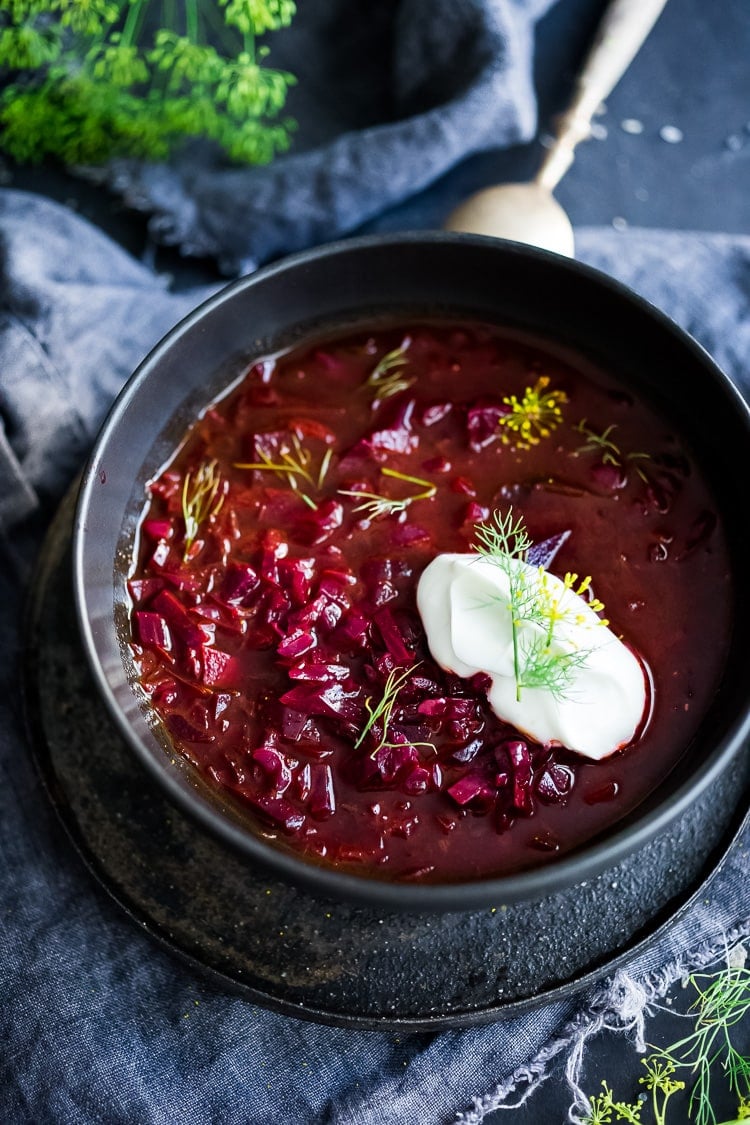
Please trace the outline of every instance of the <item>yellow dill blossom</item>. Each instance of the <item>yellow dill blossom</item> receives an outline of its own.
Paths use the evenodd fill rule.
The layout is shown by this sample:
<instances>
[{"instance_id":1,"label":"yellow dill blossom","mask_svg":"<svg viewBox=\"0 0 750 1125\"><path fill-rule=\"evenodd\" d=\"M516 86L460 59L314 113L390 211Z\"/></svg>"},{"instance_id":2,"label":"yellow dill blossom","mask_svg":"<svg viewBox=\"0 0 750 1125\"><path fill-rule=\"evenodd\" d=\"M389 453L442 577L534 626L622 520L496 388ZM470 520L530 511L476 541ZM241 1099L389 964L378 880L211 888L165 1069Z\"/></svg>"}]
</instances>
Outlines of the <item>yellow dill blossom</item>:
<instances>
[{"instance_id":1,"label":"yellow dill blossom","mask_svg":"<svg viewBox=\"0 0 750 1125\"><path fill-rule=\"evenodd\" d=\"M505 429L501 439L506 444L515 444L518 448L527 449L549 436L562 420L562 406L569 401L565 392L558 390L547 391L550 381L549 376L540 376L533 387L527 387L520 399L515 395L506 396L502 401L510 408L510 412L499 417L499 425Z\"/></svg>"},{"instance_id":2,"label":"yellow dill blossom","mask_svg":"<svg viewBox=\"0 0 750 1125\"><path fill-rule=\"evenodd\" d=\"M590 588L592 579L590 575L578 582L578 573L567 572L564 577L563 582L566 589L570 589L574 593L581 597L585 597ZM590 609L597 613L601 613L604 609L604 603L595 597L587 597L587 603ZM576 619L576 624L583 624L585 619L582 615ZM601 619L601 624L607 626L610 622L605 619Z\"/></svg>"}]
</instances>

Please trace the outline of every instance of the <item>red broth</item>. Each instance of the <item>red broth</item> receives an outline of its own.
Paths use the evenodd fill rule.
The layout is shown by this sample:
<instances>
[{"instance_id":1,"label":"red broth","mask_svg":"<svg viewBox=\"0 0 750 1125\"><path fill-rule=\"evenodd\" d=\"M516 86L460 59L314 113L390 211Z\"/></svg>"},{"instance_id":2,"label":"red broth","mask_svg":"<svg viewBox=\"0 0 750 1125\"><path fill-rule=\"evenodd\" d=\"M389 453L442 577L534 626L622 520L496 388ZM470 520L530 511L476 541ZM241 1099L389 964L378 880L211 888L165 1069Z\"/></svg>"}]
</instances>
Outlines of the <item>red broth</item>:
<instances>
[{"instance_id":1,"label":"red broth","mask_svg":"<svg viewBox=\"0 0 750 1125\"><path fill-rule=\"evenodd\" d=\"M140 684L174 746L210 785L238 804L255 832L316 862L388 880L449 881L495 875L541 864L593 837L641 802L678 763L716 688L724 658L731 611L730 564L710 493L677 434L645 404L601 372L488 326L399 324L315 343L257 362L222 399L205 411L151 487L130 582L132 646ZM487 706L485 677L463 680L437 667L427 648L415 596L419 575L436 553L471 551L477 523L508 509L522 516L531 539L548 553L563 536L550 570L590 575L611 627L637 652L652 675L651 712L630 745L601 762L588 761L559 747L538 745L497 718ZM540 401L559 408L540 434L533 409ZM393 679L400 684L389 710L377 712ZM363 508L375 495L390 503Z\"/></svg>"}]
</instances>

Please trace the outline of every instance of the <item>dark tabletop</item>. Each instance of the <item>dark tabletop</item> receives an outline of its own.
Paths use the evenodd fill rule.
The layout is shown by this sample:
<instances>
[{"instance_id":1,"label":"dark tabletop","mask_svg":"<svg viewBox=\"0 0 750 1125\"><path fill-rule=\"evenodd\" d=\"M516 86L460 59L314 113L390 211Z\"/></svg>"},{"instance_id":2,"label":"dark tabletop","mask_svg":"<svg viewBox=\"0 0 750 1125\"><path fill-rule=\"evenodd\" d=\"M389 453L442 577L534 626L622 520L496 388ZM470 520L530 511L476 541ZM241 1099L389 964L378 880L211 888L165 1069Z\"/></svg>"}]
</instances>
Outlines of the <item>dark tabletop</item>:
<instances>
[{"instance_id":1,"label":"dark tabletop","mask_svg":"<svg viewBox=\"0 0 750 1125\"><path fill-rule=\"evenodd\" d=\"M576 160L556 193L576 226L607 225L750 233L750 3L746 0L670 0L651 35L596 121L596 136L579 147ZM535 74L540 106L540 139L532 144L473 157L418 197L367 224L370 231L438 226L455 204L482 186L529 177L539 164L544 133L570 93L575 73L602 9L602 0L559 0L538 26ZM124 209L116 199L56 168L0 168L5 184L37 191L68 203L103 228L137 256L172 274L178 287L221 278L212 261L183 261L176 252L155 248L148 235L145 219ZM594 1094L605 1077L623 1098L635 1098L642 1069L635 1051L623 1049L621 1040L611 1035L592 1045L585 1071L586 1090ZM551 1078L527 1106L512 1113L518 1125L563 1122L569 1102L563 1079ZM665 1044L684 1034L684 1025L667 1011L649 1022L650 1041ZM677 1096L670 1105L669 1121L687 1121L687 1101ZM673 1010L684 1010L694 994L678 987L668 999ZM734 1115L735 1100L717 1098L714 1107L719 1121ZM750 1023L736 1030L735 1045L750 1054ZM500 1112L485 1119L498 1125L508 1117Z\"/></svg>"}]
</instances>

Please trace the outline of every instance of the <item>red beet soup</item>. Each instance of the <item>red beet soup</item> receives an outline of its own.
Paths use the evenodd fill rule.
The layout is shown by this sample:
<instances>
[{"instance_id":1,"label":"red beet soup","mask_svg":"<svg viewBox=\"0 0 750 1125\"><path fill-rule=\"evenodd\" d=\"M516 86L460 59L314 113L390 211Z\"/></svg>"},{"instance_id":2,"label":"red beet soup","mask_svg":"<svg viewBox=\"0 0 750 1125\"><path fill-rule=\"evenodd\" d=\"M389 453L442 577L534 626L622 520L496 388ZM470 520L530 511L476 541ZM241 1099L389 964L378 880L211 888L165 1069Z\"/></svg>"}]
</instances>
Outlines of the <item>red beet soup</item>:
<instances>
[{"instance_id":1,"label":"red beet soup","mask_svg":"<svg viewBox=\"0 0 750 1125\"><path fill-rule=\"evenodd\" d=\"M731 613L730 564L712 496L678 434L644 402L583 360L485 324L391 324L320 340L256 362L195 424L150 488L129 583L133 656L139 688L163 728L166 746L186 757L206 784L232 799L256 834L320 864L393 881L449 882L505 874L547 862L598 834L636 806L675 768L706 710L722 671ZM435 661L417 603L419 577L437 556L482 551L482 530L511 526L524 528L526 567L565 579L637 658L644 672L644 710L628 743L596 761L513 726L489 704L489 674L460 675Z\"/></svg>"}]
</instances>

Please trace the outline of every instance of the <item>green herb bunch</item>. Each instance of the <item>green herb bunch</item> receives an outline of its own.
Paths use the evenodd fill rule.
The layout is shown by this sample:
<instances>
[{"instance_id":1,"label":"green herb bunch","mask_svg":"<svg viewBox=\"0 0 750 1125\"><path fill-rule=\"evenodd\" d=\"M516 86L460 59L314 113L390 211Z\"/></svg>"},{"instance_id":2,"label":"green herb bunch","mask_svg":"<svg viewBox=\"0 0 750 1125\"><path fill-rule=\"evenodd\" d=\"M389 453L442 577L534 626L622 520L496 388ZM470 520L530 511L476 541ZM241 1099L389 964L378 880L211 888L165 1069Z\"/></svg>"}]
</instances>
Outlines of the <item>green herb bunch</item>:
<instances>
[{"instance_id":1,"label":"green herb bunch","mask_svg":"<svg viewBox=\"0 0 750 1125\"><path fill-rule=\"evenodd\" d=\"M545 689L556 699L564 699L575 671L585 665L590 655L590 649L581 649L553 647L560 624L584 624L586 619L564 604L559 590L551 587L548 574L541 568L533 569L526 566L527 555L532 543L521 517L515 517L510 508L505 514L496 510L486 522L475 525L476 538L475 549L482 558L498 566L507 577L509 589L507 607L510 615L516 697L520 702L523 688ZM586 596L591 584L591 576L586 576L581 582L577 574L567 573L563 580L563 591ZM524 644L520 627L525 623L539 626L539 633ZM588 601L589 608L597 614L605 608L602 602L592 597ZM605 627L609 621L600 618L600 624Z\"/></svg>"},{"instance_id":2,"label":"green herb bunch","mask_svg":"<svg viewBox=\"0 0 750 1125\"><path fill-rule=\"evenodd\" d=\"M617 1101L606 1081L602 1082L603 1093L589 1098L589 1111L583 1120L583 1125L606 1125L622 1121L645 1125L667 1125L672 1118L667 1109L671 1096L689 1086L688 1114L695 1125L717 1125L718 1120L711 1103L712 1076L721 1072L737 1102L737 1117L721 1125L734 1125L750 1119L750 1057L740 1054L732 1040L733 1029L745 1024L750 1011L750 970L728 958L727 966L712 974L695 974L688 979L697 996L688 1012L694 1021L692 1031L679 1041L664 1048L654 1047L651 1054L642 1060L646 1072L639 1082L649 1091L646 1099L629 1102Z\"/></svg>"},{"instance_id":3,"label":"green herb bunch","mask_svg":"<svg viewBox=\"0 0 750 1125\"><path fill-rule=\"evenodd\" d=\"M294 0L158 0L6 0L0 13L0 71L7 82L0 96L0 148L20 162L36 162L49 155L71 165L97 165L117 155L164 160L184 138L204 137L214 141L237 163L266 163L289 146L292 120L280 117L293 76L263 64L269 49L256 43L259 36L290 24L295 11Z\"/></svg>"}]
</instances>

